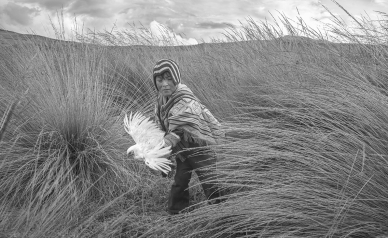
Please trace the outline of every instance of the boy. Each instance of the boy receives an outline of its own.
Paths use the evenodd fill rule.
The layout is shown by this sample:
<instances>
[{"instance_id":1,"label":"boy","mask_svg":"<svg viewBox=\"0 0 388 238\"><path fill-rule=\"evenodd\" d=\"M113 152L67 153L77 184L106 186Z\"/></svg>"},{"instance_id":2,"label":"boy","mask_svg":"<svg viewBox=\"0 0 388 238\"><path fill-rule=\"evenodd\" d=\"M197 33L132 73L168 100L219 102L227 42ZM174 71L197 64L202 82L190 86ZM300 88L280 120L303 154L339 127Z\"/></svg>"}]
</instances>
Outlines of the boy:
<instances>
[{"instance_id":1,"label":"boy","mask_svg":"<svg viewBox=\"0 0 388 238\"><path fill-rule=\"evenodd\" d=\"M185 85L181 83L181 75L177 64L173 61L169 59L162 59L157 62L153 69L153 82L158 92L157 102L155 108L155 118L156 122L165 133L164 141L166 146L171 146L173 154L176 154L176 160L177 166L173 184L169 195L168 210L170 214L176 214L189 206L189 196L188 185L191 178L192 170L195 170L200 180L207 199L211 200L219 197L219 193L215 185L206 181L214 176L213 170L215 167L216 160L212 151L204 146L217 144L216 139L223 135L219 123L205 106L198 100L190 89ZM213 200L217 204L220 200Z\"/></svg>"}]
</instances>

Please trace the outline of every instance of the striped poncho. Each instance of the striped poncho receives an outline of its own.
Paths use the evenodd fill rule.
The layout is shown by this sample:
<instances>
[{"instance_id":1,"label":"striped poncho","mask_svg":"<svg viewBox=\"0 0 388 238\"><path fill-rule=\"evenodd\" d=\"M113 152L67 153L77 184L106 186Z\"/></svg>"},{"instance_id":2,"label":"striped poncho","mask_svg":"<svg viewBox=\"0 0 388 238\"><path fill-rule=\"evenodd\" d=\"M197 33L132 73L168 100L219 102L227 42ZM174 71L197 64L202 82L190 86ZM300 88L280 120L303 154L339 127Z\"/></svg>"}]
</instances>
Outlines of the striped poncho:
<instances>
[{"instance_id":1,"label":"striped poncho","mask_svg":"<svg viewBox=\"0 0 388 238\"><path fill-rule=\"evenodd\" d=\"M196 143L202 146L217 144L217 140L223 135L220 124L207 108L198 100L190 89L186 85L179 83L176 90L168 99L160 95L158 96L155 111L155 115L156 123L160 126L162 130L166 132L165 140L169 140L173 146L174 153L190 148L190 142Z\"/></svg>"}]
</instances>

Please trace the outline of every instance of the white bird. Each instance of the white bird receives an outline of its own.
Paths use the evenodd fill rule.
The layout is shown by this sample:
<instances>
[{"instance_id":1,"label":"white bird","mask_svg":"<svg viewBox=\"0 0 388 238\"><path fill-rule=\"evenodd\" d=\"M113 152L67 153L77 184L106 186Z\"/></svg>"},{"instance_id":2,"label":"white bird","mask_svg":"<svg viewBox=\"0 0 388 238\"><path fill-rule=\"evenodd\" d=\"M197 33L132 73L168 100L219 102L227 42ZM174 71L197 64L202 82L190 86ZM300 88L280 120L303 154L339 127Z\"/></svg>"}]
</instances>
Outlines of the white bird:
<instances>
[{"instance_id":1,"label":"white bird","mask_svg":"<svg viewBox=\"0 0 388 238\"><path fill-rule=\"evenodd\" d=\"M146 165L155 170L159 170L167 174L172 169L169 165L173 163L167 158L171 152L171 146L164 147L164 132L158 128L158 126L148 118L137 111L133 116L131 111L129 118L126 113L124 120L124 126L125 130L132 138L136 144L128 148L127 153L134 152L134 159L144 159Z\"/></svg>"}]
</instances>

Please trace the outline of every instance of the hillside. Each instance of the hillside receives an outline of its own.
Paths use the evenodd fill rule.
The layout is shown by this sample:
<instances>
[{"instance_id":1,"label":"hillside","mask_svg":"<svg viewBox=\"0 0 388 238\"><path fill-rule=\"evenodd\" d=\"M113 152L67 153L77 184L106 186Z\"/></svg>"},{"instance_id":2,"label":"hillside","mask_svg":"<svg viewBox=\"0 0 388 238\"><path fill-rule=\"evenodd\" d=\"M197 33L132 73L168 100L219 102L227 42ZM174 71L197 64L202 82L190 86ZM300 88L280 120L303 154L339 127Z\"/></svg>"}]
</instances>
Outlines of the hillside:
<instances>
[{"instance_id":1,"label":"hillside","mask_svg":"<svg viewBox=\"0 0 388 238\"><path fill-rule=\"evenodd\" d=\"M296 54L310 50L319 50L323 54L335 54L348 60L358 63L368 64L374 62L379 58L387 58L386 51L380 49L381 47L388 48L388 46L364 45L353 43L346 44L344 43L335 43L323 40L314 40L307 37L286 35L272 40L263 40L239 42L211 43L202 43L197 45L181 46L147 46L143 45L123 46L110 46L111 49L121 51L125 49L141 56L144 52L163 51L183 51L192 52L190 51L202 52L205 56L211 52L218 54L226 50L231 51L235 48L241 47L255 51L264 47L273 48L275 45L279 52L273 52L274 58L280 58L285 57L291 62L298 63L302 60ZM0 46L16 46L21 43L32 42L44 44L48 46L53 43L63 42L65 41L58 40L37 35L26 34L22 34L6 30L0 29ZM66 43L74 44L68 41Z\"/></svg>"},{"instance_id":2,"label":"hillside","mask_svg":"<svg viewBox=\"0 0 388 238\"><path fill-rule=\"evenodd\" d=\"M386 46L362 44L353 39L351 44L335 43L303 37L287 36L271 39L240 42L211 43L189 46L107 46L56 40L34 35L25 35L2 30L0 34L0 116L8 115L1 124L0 163L0 237L144 237L192 238L205 237L299 237L310 238L333 237L384 237L388 232L388 169L388 135L388 59ZM170 188L174 181L147 167L143 161L125 153L133 142L123 129L123 118L126 113L138 111L152 117L157 93L152 81L152 70L156 61L162 58L172 58L178 63L183 81L221 123L226 136L219 139L219 144L210 146L217 160L214 176L209 180L220 188L225 202L218 204L208 204L196 175L190 182L190 208L175 216L169 216L166 210Z\"/></svg>"}]
</instances>

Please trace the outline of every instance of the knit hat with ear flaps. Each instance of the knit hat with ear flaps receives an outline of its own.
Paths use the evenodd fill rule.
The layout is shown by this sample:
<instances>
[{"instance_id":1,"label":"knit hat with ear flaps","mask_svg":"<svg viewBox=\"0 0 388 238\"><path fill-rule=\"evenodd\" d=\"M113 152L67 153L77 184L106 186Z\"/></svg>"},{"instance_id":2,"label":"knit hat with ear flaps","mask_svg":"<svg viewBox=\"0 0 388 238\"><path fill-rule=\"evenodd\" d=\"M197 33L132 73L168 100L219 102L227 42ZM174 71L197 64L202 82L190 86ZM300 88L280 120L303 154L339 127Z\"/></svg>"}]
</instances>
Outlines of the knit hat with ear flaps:
<instances>
[{"instance_id":1,"label":"knit hat with ear flaps","mask_svg":"<svg viewBox=\"0 0 388 238\"><path fill-rule=\"evenodd\" d=\"M157 90L158 90L156 84L156 77L163 74L163 73L167 71L170 72L171 75L174 83L176 85L180 83L181 83L181 76L177 63L172 60L168 59L160 59L155 65L153 69L153 82Z\"/></svg>"}]
</instances>

